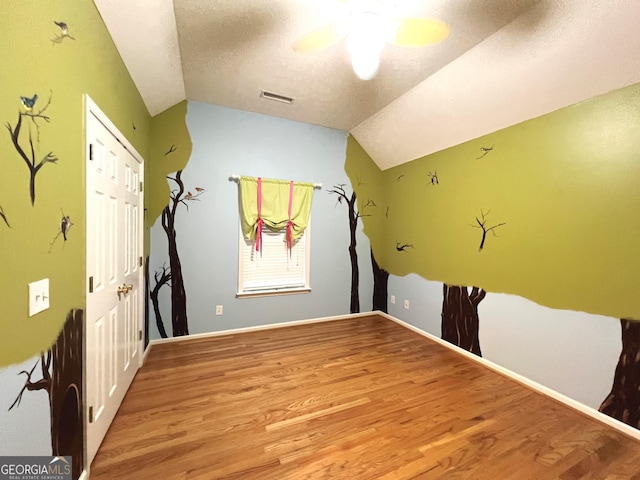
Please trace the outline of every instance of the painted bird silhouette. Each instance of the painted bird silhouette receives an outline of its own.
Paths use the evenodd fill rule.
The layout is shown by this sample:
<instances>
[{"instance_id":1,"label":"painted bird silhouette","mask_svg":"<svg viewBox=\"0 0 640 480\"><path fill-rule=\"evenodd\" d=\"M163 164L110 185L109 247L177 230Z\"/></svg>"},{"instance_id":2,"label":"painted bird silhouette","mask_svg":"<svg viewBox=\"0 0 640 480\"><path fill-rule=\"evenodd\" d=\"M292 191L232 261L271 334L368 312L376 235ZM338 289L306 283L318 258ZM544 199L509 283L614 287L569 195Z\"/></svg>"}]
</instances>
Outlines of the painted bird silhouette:
<instances>
[{"instance_id":1,"label":"painted bird silhouette","mask_svg":"<svg viewBox=\"0 0 640 480\"><path fill-rule=\"evenodd\" d=\"M61 34L66 36L67 34L68 36L68 26L65 22L61 22L55 21L54 22L61 30Z\"/></svg>"},{"instance_id":2,"label":"painted bird silhouette","mask_svg":"<svg viewBox=\"0 0 640 480\"><path fill-rule=\"evenodd\" d=\"M56 37L52 39L52 42L56 43L60 43L65 37L72 39L70 40L75 40L75 38L70 35L68 25L64 22L62 22L54 21L54 24L60 28L60 34L56 36Z\"/></svg>"},{"instance_id":3,"label":"painted bird silhouette","mask_svg":"<svg viewBox=\"0 0 640 480\"><path fill-rule=\"evenodd\" d=\"M64 216L64 213L62 219L60 229L63 236L64 241L67 241L67 234L72 225L70 218L70 216Z\"/></svg>"},{"instance_id":4,"label":"painted bird silhouette","mask_svg":"<svg viewBox=\"0 0 640 480\"><path fill-rule=\"evenodd\" d=\"M396 242L396 250L400 252L406 252L406 248L414 248L412 244L401 244L400 242Z\"/></svg>"},{"instance_id":5,"label":"painted bird silhouette","mask_svg":"<svg viewBox=\"0 0 640 480\"><path fill-rule=\"evenodd\" d=\"M38 98L38 94L34 94L32 98L21 96L20 99L22 105L27 112L33 111L32 110Z\"/></svg>"},{"instance_id":6,"label":"painted bird silhouette","mask_svg":"<svg viewBox=\"0 0 640 480\"><path fill-rule=\"evenodd\" d=\"M475 158L478 160L481 159L493 150L494 145L490 146L492 147L480 147L480 149L482 153L479 157Z\"/></svg>"}]
</instances>

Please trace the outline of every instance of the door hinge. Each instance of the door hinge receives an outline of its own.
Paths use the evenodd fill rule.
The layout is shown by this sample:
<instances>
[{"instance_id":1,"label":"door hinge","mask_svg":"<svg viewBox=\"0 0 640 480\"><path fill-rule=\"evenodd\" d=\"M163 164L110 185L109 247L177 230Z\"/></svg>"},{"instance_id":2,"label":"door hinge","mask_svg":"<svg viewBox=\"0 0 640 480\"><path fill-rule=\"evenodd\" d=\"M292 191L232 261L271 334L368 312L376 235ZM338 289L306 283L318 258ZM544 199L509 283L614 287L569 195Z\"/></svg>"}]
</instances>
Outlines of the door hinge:
<instances>
[{"instance_id":1,"label":"door hinge","mask_svg":"<svg viewBox=\"0 0 640 480\"><path fill-rule=\"evenodd\" d=\"M91 276L89 278L89 293L93 293L94 287L94 278L95 277Z\"/></svg>"},{"instance_id":2,"label":"door hinge","mask_svg":"<svg viewBox=\"0 0 640 480\"><path fill-rule=\"evenodd\" d=\"M142 339L142 330L139 330L139 336L138 340L141 341Z\"/></svg>"},{"instance_id":3,"label":"door hinge","mask_svg":"<svg viewBox=\"0 0 640 480\"><path fill-rule=\"evenodd\" d=\"M93 406L89 406L89 423L93 423L94 419L93 414Z\"/></svg>"},{"instance_id":4,"label":"door hinge","mask_svg":"<svg viewBox=\"0 0 640 480\"><path fill-rule=\"evenodd\" d=\"M140 182L139 189L141 193L143 190L143 182Z\"/></svg>"},{"instance_id":5,"label":"door hinge","mask_svg":"<svg viewBox=\"0 0 640 480\"><path fill-rule=\"evenodd\" d=\"M143 259L141 255L139 258L139 266L142 266L143 264Z\"/></svg>"},{"instance_id":6,"label":"door hinge","mask_svg":"<svg viewBox=\"0 0 640 480\"><path fill-rule=\"evenodd\" d=\"M93 144L90 144L89 147L89 160L93 160Z\"/></svg>"}]
</instances>

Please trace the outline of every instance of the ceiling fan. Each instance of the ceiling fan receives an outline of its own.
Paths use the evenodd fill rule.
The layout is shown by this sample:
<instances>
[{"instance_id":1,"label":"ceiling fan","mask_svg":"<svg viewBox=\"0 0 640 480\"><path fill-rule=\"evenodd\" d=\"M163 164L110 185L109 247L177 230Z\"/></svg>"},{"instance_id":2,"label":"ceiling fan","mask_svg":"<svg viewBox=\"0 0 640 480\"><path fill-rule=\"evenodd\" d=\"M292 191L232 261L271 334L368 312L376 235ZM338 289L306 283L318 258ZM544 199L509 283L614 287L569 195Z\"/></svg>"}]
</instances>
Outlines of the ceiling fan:
<instances>
[{"instance_id":1,"label":"ceiling fan","mask_svg":"<svg viewBox=\"0 0 640 480\"><path fill-rule=\"evenodd\" d=\"M387 0L350 0L350 20L327 25L311 32L298 40L294 45L295 52L313 52L329 46L345 38L355 74L362 80L370 80L377 74L381 52L386 43L400 46L411 47L435 44L444 40L449 34L448 24L435 19L415 17L409 18L395 18L393 14L394 2Z\"/></svg>"}]
</instances>

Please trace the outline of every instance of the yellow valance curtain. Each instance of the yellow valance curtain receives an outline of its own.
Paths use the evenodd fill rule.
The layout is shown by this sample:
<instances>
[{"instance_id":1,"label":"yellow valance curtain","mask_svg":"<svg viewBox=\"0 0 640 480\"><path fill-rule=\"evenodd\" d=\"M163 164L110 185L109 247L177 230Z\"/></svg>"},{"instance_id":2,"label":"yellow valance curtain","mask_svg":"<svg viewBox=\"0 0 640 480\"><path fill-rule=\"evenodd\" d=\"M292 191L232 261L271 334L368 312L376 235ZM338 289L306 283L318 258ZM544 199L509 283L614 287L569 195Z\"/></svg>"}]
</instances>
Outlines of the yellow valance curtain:
<instances>
[{"instance_id":1,"label":"yellow valance curtain","mask_svg":"<svg viewBox=\"0 0 640 480\"><path fill-rule=\"evenodd\" d=\"M257 251L260 251L262 226L266 226L273 231L286 230L288 247L303 234L309 222L314 185L309 183L241 176L239 182L241 205L241 228L246 238L255 241Z\"/></svg>"}]
</instances>

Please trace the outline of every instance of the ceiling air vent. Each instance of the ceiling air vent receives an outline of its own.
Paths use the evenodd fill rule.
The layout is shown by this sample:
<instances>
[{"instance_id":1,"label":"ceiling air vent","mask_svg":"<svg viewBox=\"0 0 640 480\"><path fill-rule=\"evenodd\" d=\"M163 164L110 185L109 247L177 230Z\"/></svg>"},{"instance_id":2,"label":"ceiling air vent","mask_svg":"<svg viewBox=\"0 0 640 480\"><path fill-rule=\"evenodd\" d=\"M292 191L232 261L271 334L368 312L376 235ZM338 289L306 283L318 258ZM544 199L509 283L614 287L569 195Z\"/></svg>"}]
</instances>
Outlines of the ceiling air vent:
<instances>
[{"instance_id":1,"label":"ceiling air vent","mask_svg":"<svg viewBox=\"0 0 640 480\"><path fill-rule=\"evenodd\" d=\"M270 100L276 101L288 104L291 104L294 100L293 98L278 94L271 92L266 91L262 90L260 94L260 97Z\"/></svg>"}]
</instances>

